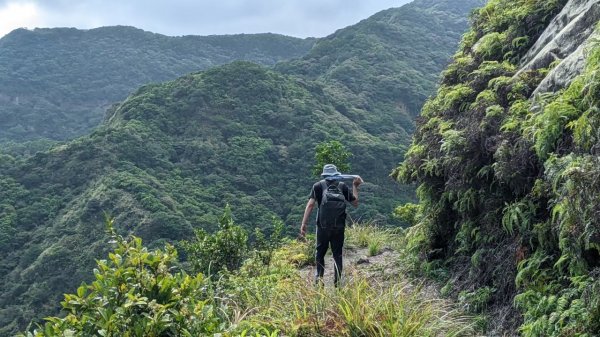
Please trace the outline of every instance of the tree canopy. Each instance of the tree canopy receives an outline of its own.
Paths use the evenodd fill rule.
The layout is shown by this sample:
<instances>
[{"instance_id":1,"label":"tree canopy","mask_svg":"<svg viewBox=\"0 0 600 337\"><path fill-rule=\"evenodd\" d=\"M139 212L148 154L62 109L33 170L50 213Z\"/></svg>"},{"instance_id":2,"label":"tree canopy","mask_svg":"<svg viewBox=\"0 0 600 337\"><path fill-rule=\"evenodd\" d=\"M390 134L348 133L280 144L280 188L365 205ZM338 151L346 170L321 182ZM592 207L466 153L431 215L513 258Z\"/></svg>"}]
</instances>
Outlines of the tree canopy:
<instances>
[{"instance_id":1,"label":"tree canopy","mask_svg":"<svg viewBox=\"0 0 600 337\"><path fill-rule=\"evenodd\" d=\"M124 26L116 26L85 30L69 28L36 29L32 30L18 29L0 39L0 126L0 142L13 141L19 142L43 139L60 140L69 140L88 133L102 122L107 108L124 99L141 85L174 79L185 74L238 60L246 60L266 65L272 65L276 62L302 56L313 46L315 39L301 39L274 34L248 34L217 36L194 36L170 37Z\"/></svg>"}]
</instances>

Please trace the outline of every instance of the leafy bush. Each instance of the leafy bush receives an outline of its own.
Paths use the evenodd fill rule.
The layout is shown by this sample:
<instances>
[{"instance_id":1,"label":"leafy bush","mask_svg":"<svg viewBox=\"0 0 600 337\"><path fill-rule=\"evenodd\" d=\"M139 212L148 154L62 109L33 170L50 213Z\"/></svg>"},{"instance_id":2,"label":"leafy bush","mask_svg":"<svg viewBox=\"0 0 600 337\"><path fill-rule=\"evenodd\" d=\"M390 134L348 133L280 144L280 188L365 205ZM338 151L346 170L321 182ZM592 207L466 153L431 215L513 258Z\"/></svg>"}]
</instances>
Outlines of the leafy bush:
<instances>
[{"instance_id":1,"label":"leafy bush","mask_svg":"<svg viewBox=\"0 0 600 337\"><path fill-rule=\"evenodd\" d=\"M223 215L219 221L219 230L213 234L209 234L205 231L201 229L194 230L196 236L194 241L185 241L181 244L187 254L187 259L191 264L193 273L202 273L206 275L214 275L222 271L235 271L240 267L243 261L248 255L247 234L242 227L234 224L231 214L231 207L227 205Z\"/></svg>"},{"instance_id":2,"label":"leafy bush","mask_svg":"<svg viewBox=\"0 0 600 337\"><path fill-rule=\"evenodd\" d=\"M284 222L273 217L273 225L272 232L267 236L263 231L258 228L255 229L253 246L254 252L258 257L264 266L268 268L271 264L275 251L282 245L284 232Z\"/></svg>"},{"instance_id":3,"label":"leafy bush","mask_svg":"<svg viewBox=\"0 0 600 337\"><path fill-rule=\"evenodd\" d=\"M411 203L406 204L402 205L395 208L393 215L409 225L415 225L417 224L420 212L421 212L420 205Z\"/></svg>"},{"instance_id":4,"label":"leafy bush","mask_svg":"<svg viewBox=\"0 0 600 337\"><path fill-rule=\"evenodd\" d=\"M206 291L207 282L201 274L191 276L182 271L172 272L177 260L177 253L173 246L168 245L162 250L150 251L142 245L141 239L136 237L125 239L115 234L110 221L111 236L116 247L107 260L100 260L94 272L95 280L90 284L84 284L79 287L76 294L66 294L62 306L66 314L65 318L49 317L45 326L20 335L24 337L61 336L197 336L221 332L226 324L220 310L214 305L212 297Z\"/></svg>"},{"instance_id":5,"label":"leafy bush","mask_svg":"<svg viewBox=\"0 0 600 337\"><path fill-rule=\"evenodd\" d=\"M506 45L507 35L502 33L496 32L492 32L483 36L477 43L474 47L474 54L482 59L486 61L498 61L504 59L504 49Z\"/></svg>"},{"instance_id":6,"label":"leafy bush","mask_svg":"<svg viewBox=\"0 0 600 337\"><path fill-rule=\"evenodd\" d=\"M458 296L459 301L465 308L466 312L477 313L483 311L487 306L488 302L491 302L492 294L497 290L489 287L483 287L471 292L466 291L462 291Z\"/></svg>"}]
</instances>

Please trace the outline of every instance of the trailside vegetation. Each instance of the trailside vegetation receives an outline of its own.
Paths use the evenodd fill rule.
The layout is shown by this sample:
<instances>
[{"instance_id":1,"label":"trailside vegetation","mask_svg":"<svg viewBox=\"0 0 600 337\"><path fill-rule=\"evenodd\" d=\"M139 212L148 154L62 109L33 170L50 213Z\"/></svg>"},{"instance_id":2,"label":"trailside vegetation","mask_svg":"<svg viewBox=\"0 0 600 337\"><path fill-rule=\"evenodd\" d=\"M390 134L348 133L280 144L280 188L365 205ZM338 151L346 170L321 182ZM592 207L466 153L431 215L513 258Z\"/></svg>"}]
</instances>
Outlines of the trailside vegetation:
<instances>
[{"instance_id":1,"label":"trailside vegetation","mask_svg":"<svg viewBox=\"0 0 600 337\"><path fill-rule=\"evenodd\" d=\"M261 257L268 252L258 245L246 246L229 256L228 242L218 239L226 232L244 232L243 228L231 222L228 209L221 219L227 227L221 232L183 242L185 246L205 247L204 241L208 240L223 248L216 251L224 260L238 260L240 252L244 258L240 263L207 275L199 272L193 265L179 262L178 249L168 244L161 248L151 249L145 247L139 237L123 237L115 233L112 220L108 222L110 243L114 246L108 257L97 261L93 282L80 284L75 293L65 294L62 303L63 316L45 318L46 323L32 325L18 337L99 336L124 336L137 337L160 336L205 336L209 335L258 337L273 336L372 336L376 337L417 336L471 336L474 332L472 320L442 300L428 296L419 287L406 282L387 282L377 276L355 270L347 279L341 288L318 287L302 277L300 269L315 263L309 257L315 250L311 243L269 236L269 240L277 246L271 252L274 260L266 261ZM358 223L348 229L349 248L354 250L360 247L361 232L367 231L372 237L385 238L385 244L394 248L401 238L398 234L369 225L364 229ZM194 256L189 255L183 259L193 263Z\"/></svg>"},{"instance_id":2,"label":"trailside vegetation","mask_svg":"<svg viewBox=\"0 0 600 337\"><path fill-rule=\"evenodd\" d=\"M473 14L472 28L464 37L453 62L444 73L438 94L425 104L416 134L403 164L393 173L400 181L417 183L420 204L398 208L397 214L413 220L415 225L410 232L410 248L419 259L413 260L415 269L445 282L444 292L455 295L473 313L483 313L479 322L492 331L517 331L523 336L594 336L600 331L600 195L599 128L600 44L592 44L586 54L586 70L565 89L530 99L532 93L549 69L517 72L521 58L567 1L563 0L493 0Z\"/></svg>"}]
</instances>

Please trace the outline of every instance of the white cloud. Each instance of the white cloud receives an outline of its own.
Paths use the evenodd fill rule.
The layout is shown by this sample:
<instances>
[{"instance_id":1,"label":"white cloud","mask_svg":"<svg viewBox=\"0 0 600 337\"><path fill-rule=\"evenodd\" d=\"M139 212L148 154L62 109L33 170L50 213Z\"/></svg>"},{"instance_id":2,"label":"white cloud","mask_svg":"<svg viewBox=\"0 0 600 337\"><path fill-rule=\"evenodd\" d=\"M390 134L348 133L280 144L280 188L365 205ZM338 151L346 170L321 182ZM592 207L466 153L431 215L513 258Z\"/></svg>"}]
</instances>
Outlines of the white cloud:
<instances>
[{"instance_id":1,"label":"white cloud","mask_svg":"<svg viewBox=\"0 0 600 337\"><path fill-rule=\"evenodd\" d=\"M36 4L32 2L8 2L0 7L0 37L17 28L33 28L43 26L43 17L41 14L40 10Z\"/></svg>"},{"instance_id":2,"label":"white cloud","mask_svg":"<svg viewBox=\"0 0 600 337\"><path fill-rule=\"evenodd\" d=\"M375 1L353 0L211 0L61 0L0 0L0 38L11 30L20 27L74 27L86 29L109 25L129 25L157 33L169 35L198 35L272 32L300 37L313 36L321 37L332 33L336 30L355 23L381 10L402 5L412 0L379 0Z\"/></svg>"}]
</instances>

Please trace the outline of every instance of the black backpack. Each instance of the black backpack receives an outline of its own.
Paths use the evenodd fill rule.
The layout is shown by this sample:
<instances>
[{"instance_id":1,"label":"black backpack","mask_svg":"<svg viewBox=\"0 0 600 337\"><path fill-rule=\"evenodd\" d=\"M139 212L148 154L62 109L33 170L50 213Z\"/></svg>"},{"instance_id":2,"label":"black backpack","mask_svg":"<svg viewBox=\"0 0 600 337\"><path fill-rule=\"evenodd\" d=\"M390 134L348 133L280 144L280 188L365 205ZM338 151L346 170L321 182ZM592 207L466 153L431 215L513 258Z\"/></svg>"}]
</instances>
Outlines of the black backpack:
<instances>
[{"instance_id":1,"label":"black backpack","mask_svg":"<svg viewBox=\"0 0 600 337\"><path fill-rule=\"evenodd\" d=\"M346 199L338 182L332 182L328 184L323 180L321 182L322 192L322 196L318 211L318 222L321 228L330 228L337 229L345 227L346 213Z\"/></svg>"}]
</instances>

